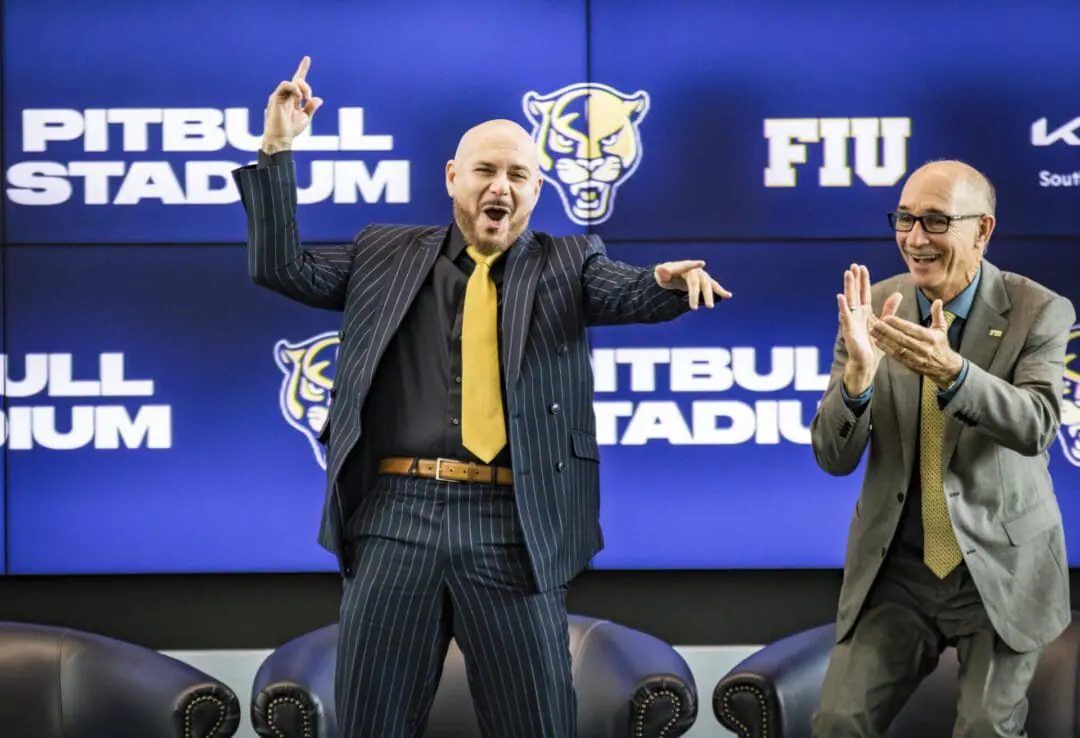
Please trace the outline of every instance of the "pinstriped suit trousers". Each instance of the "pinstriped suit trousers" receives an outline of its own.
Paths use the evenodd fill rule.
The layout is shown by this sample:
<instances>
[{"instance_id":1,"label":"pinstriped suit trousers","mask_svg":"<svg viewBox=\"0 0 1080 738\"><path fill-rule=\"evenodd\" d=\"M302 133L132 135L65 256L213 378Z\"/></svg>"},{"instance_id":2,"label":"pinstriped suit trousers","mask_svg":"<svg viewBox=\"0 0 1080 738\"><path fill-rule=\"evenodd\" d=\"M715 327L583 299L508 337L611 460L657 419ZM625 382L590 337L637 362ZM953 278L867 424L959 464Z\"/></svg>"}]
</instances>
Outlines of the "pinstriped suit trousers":
<instances>
[{"instance_id":1,"label":"pinstriped suit trousers","mask_svg":"<svg viewBox=\"0 0 1080 738\"><path fill-rule=\"evenodd\" d=\"M422 738L452 636L462 650L478 721L485 738L574 738L576 729L576 704L571 675L565 587L538 594L535 590L511 487L457 483L389 475L380 477L350 522L349 537L353 542L354 575L345 581L341 607L335 694L341 738Z\"/></svg>"}]
</instances>

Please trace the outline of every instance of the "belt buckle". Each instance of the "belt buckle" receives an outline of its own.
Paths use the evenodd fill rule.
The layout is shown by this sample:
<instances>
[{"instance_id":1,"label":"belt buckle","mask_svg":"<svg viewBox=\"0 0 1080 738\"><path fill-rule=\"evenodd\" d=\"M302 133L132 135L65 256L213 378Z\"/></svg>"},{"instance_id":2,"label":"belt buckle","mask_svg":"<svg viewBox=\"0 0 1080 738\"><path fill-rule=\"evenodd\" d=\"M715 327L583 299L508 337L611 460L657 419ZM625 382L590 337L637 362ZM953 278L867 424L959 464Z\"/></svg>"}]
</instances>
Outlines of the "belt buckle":
<instances>
[{"instance_id":1,"label":"belt buckle","mask_svg":"<svg viewBox=\"0 0 1080 738\"><path fill-rule=\"evenodd\" d=\"M458 480L447 478L441 476L441 464L444 462L453 463L453 459L439 457L436 459L435 480L440 481L458 483Z\"/></svg>"}]
</instances>

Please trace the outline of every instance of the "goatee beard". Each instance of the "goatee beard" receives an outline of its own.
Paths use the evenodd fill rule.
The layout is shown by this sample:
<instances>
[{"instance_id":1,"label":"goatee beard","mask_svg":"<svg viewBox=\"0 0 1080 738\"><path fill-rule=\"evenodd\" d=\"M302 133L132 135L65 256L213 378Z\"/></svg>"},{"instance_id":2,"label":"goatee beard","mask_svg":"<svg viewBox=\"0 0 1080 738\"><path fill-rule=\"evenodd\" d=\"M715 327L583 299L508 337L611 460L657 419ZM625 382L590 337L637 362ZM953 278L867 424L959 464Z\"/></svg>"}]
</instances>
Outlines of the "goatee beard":
<instances>
[{"instance_id":1,"label":"goatee beard","mask_svg":"<svg viewBox=\"0 0 1080 738\"><path fill-rule=\"evenodd\" d=\"M467 245L473 247L481 254L487 256L495 253L508 247L499 242L483 238L479 235L476 225L476 220L470 217L468 213L455 201L453 207L455 221L464 238Z\"/></svg>"}]
</instances>

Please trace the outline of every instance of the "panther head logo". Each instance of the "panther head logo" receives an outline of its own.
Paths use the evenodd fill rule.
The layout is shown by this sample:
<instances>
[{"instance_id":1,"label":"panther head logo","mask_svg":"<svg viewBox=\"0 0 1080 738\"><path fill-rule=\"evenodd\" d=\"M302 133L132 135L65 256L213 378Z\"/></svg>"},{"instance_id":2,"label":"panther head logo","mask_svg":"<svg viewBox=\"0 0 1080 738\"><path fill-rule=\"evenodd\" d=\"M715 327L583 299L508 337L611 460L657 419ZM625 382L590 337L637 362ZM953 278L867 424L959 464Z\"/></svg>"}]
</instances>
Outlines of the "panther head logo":
<instances>
[{"instance_id":1,"label":"panther head logo","mask_svg":"<svg viewBox=\"0 0 1080 738\"><path fill-rule=\"evenodd\" d=\"M1073 465L1080 466L1080 322L1072 327L1066 350L1064 365L1064 381L1062 411L1062 418L1058 434L1065 456Z\"/></svg>"},{"instance_id":2,"label":"panther head logo","mask_svg":"<svg viewBox=\"0 0 1080 738\"><path fill-rule=\"evenodd\" d=\"M286 421L306 437L320 466L326 470L325 448L317 440L328 415L339 337L338 332L326 332L294 344L282 339L275 344L274 354L277 365L284 375L279 393L280 409Z\"/></svg>"},{"instance_id":3,"label":"panther head logo","mask_svg":"<svg viewBox=\"0 0 1080 738\"><path fill-rule=\"evenodd\" d=\"M522 102L525 114L533 126L532 135L540 150L540 168L544 176L558 191L568 217L576 224L585 226L603 223L612 215L616 190L631 177L640 162L642 153L639 125L649 108L649 95L643 91L628 95L606 85L595 83L577 83L543 95L531 90L525 94Z\"/></svg>"}]
</instances>

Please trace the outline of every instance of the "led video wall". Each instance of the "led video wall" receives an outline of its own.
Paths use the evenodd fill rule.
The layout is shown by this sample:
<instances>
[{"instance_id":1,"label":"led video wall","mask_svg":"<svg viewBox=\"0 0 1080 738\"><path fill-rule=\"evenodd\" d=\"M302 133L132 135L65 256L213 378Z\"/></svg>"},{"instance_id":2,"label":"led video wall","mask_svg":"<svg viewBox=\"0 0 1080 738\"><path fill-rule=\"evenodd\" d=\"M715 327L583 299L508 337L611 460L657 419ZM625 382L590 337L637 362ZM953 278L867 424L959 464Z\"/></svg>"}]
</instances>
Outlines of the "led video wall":
<instances>
[{"instance_id":1,"label":"led video wall","mask_svg":"<svg viewBox=\"0 0 1080 738\"><path fill-rule=\"evenodd\" d=\"M310 367L325 359L331 380L341 314L307 308L255 286L247 275L244 214L230 172L256 159L266 98L306 53L313 58L308 80L325 104L297 146L301 236L313 247L349 241L367 222L448 224L452 216L442 174L463 130L487 118L513 118L541 141L546 181L532 226L554 234L596 233L615 257L635 265L698 257L736 299L667 324L591 330L605 542L597 568L839 568L862 474L832 478L815 465L807 430L827 380L836 328L835 297L848 264L865 262L876 280L905 269L886 221L906 177L925 160L958 157L985 171L998 188L998 227L987 258L1080 302L1080 59L1072 51L1080 4L916 3L903 13L830 0L803 7L771 0L750 4L699 1L591 0L313 2L275 9L247 0L143 5L3 0L2 348L4 525L0 529L6 574L318 571L336 564L315 542L325 479L323 448L315 441L327 401L297 391ZM1080 404L1073 394L1049 462L1068 532L1080 534Z\"/></svg>"}]
</instances>

